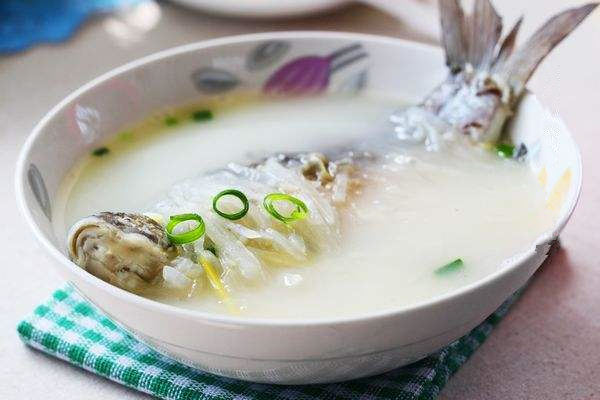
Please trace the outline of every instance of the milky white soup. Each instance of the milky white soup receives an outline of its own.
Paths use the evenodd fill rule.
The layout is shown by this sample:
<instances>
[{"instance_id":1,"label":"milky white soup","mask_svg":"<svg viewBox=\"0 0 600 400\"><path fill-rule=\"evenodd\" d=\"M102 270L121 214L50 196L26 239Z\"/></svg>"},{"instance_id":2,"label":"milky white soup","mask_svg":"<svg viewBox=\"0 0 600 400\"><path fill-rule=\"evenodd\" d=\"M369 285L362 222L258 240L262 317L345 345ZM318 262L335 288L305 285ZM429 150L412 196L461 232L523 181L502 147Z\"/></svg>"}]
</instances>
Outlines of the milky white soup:
<instances>
[{"instance_id":1,"label":"milky white soup","mask_svg":"<svg viewBox=\"0 0 600 400\"><path fill-rule=\"evenodd\" d=\"M467 285L499 270L504 260L530 247L540 235L552 228L555 216L546 206L543 191L527 163L503 159L494 152L457 141L436 152L427 151L421 146L373 144L374 161L359 164L360 184L339 209L340 246L299 265L266 267L267 278L257 285L237 285L230 290L231 299L241 316L265 318L325 318L351 316L393 309L424 301ZM247 165L279 152L324 151L360 143L389 140L392 130L388 117L400 104L400 100L370 95L348 98L328 98L276 101L260 100L244 101L227 99L199 107L211 109L214 119L190 118L190 109L154 116L138 126L120 133L105 147L110 151L102 156L88 156L73 169L63 183L54 222L58 234L65 238L67 229L80 218L102 211L142 212L155 210L157 202L177 189L179 183L218 169L232 162ZM206 279L202 278L189 291L158 287L143 294L158 301L195 310L224 314L232 313L215 294ZM457 259L462 259L462 265L439 272L441 267Z\"/></svg>"}]
</instances>

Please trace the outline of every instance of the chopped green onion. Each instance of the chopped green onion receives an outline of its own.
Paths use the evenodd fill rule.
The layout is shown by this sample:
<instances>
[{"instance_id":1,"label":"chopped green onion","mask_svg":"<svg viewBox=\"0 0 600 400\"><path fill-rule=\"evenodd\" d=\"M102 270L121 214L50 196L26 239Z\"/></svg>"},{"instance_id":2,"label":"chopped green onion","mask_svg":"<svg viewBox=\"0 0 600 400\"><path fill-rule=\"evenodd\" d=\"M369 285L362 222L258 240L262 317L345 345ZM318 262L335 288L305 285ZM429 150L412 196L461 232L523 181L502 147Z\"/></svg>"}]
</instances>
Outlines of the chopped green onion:
<instances>
[{"instance_id":1,"label":"chopped green onion","mask_svg":"<svg viewBox=\"0 0 600 400\"><path fill-rule=\"evenodd\" d=\"M174 126L178 124L178 119L172 116L166 116L164 120L164 124L167 126Z\"/></svg>"},{"instance_id":2,"label":"chopped green onion","mask_svg":"<svg viewBox=\"0 0 600 400\"><path fill-rule=\"evenodd\" d=\"M285 223L291 222L305 218L308 213L308 208L302 200L290 195L282 193L271 193L264 197L263 205L267 212L277 219ZM278 201L286 201L293 204L295 208L288 217L279 213L275 207L274 203Z\"/></svg>"},{"instance_id":3,"label":"chopped green onion","mask_svg":"<svg viewBox=\"0 0 600 400\"><path fill-rule=\"evenodd\" d=\"M103 156L109 153L110 152L109 148L105 147L101 147L97 148L92 151L92 155L99 157Z\"/></svg>"},{"instance_id":4,"label":"chopped green onion","mask_svg":"<svg viewBox=\"0 0 600 400\"><path fill-rule=\"evenodd\" d=\"M496 150L499 156L503 157L504 158L513 158L514 153L515 149L515 146L510 144L504 144L500 143L496 145Z\"/></svg>"},{"instance_id":5,"label":"chopped green onion","mask_svg":"<svg viewBox=\"0 0 600 400\"><path fill-rule=\"evenodd\" d=\"M435 270L435 273L439 275L445 274L451 272L457 271L463 267L464 263L462 259L459 258Z\"/></svg>"},{"instance_id":6,"label":"chopped green onion","mask_svg":"<svg viewBox=\"0 0 600 400\"><path fill-rule=\"evenodd\" d=\"M201 110L194 112L192 116L193 120L197 122L202 122L206 121L211 120L213 119L213 115L212 111L208 110Z\"/></svg>"},{"instance_id":7,"label":"chopped green onion","mask_svg":"<svg viewBox=\"0 0 600 400\"><path fill-rule=\"evenodd\" d=\"M129 141L133 140L134 136L133 132L127 131L123 131L125 132L121 132L118 136L119 139L123 141Z\"/></svg>"},{"instance_id":8,"label":"chopped green onion","mask_svg":"<svg viewBox=\"0 0 600 400\"><path fill-rule=\"evenodd\" d=\"M234 220L240 219L246 215L249 209L249 202L247 197L241 191L234 189L227 189L217 194L213 199L213 210L219 215L227 219ZM242 204L242 208L239 212L233 213L227 213L222 211L218 209L218 202L220 198L226 196L232 196L236 197L240 200Z\"/></svg>"},{"instance_id":9,"label":"chopped green onion","mask_svg":"<svg viewBox=\"0 0 600 400\"><path fill-rule=\"evenodd\" d=\"M201 216L197 214L189 213L191 214L183 214L171 216L166 228L166 232L168 237L172 243L180 245L192 242L200 238L205 232L205 224ZM186 232L180 233L174 233L175 227L181 223L188 221L197 221L198 225L194 228Z\"/></svg>"}]
</instances>

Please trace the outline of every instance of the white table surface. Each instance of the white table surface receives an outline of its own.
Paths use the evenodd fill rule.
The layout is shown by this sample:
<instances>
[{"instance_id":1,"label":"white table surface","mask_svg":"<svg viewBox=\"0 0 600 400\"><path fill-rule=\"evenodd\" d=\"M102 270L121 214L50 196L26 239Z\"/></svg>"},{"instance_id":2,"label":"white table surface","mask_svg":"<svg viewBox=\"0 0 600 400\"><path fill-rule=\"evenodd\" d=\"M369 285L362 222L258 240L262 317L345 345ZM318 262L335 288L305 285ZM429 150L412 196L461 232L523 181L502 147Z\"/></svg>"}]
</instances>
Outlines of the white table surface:
<instances>
[{"instance_id":1,"label":"white table surface","mask_svg":"<svg viewBox=\"0 0 600 400\"><path fill-rule=\"evenodd\" d=\"M100 74L129 61L166 48L208 38L251 32L279 30L340 30L372 33L427 41L426 36L408 28L385 14L363 6L354 6L328 15L276 22L231 20L204 15L165 3L151 3L138 13L94 18L81 29L76 36L64 44L38 47L12 56L0 56L0 232L2 255L0 286L0 399L77 399L86 398L119 399L148 397L25 347L18 339L15 329L17 322L63 282L52 270L18 213L15 202L13 184L14 164L20 147L35 123L55 104L74 89ZM527 292L484 345L447 385L440 399L580 399L600 397L600 262L597 256L600 223L600 154L600 15L599 11L557 50L539 70L530 85L548 107L560 113L572 130L582 150L585 165L584 191L578 208L563 236L563 249L539 275ZM524 32L530 32L551 13L577 1L552 0L543 2L496 0L498 10L511 22L521 13L527 16ZM152 16L160 18L150 28Z\"/></svg>"}]
</instances>

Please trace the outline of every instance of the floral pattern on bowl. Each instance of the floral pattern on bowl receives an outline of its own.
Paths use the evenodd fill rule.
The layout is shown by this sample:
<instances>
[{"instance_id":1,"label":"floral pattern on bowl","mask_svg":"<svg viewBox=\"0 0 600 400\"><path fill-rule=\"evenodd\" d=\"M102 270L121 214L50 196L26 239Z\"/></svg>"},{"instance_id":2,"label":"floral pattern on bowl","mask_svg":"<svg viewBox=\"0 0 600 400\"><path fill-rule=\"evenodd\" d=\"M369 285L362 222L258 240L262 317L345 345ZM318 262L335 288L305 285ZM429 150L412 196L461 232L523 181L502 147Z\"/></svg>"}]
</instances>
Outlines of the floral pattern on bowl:
<instances>
[{"instance_id":1,"label":"floral pattern on bowl","mask_svg":"<svg viewBox=\"0 0 600 400\"><path fill-rule=\"evenodd\" d=\"M278 68L270 77L264 85L264 92L270 94L301 94L316 94L325 91L329 86L330 78L332 74L355 62L367 57L367 53L364 52L361 44L354 44L335 51L326 56L308 55L293 59Z\"/></svg>"},{"instance_id":2,"label":"floral pattern on bowl","mask_svg":"<svg viewBox=\"0 0 600 400\"><path fill-rule=\"evenodd\" d=\"M355 43L335 49L328 54L322 55L309 54L296 56L282 63L270 72L262 85L262 91L267 94L274 95L312 95L322 93L329 89L332 75L368 57L361 43ZM243 80L230 71L212 66L205 66L199 68L192 73L191 79L198 91L207 94L220 94L233 90L242 84ZM249 52L245 59L245 70L250 73L250 79L254 81L262 78L257 74L253 74L272 66L282 60L287 53L292 49L292 45L285 41L267 41L256 46ZM360 91L365 85L368 73L366 68L341 79L340 92L353 92Z\"/></svg>"},{"instance_id":3,"label":"floral pattern on bowl","mask_svg":"<svg viewBox=\"0 0 600 400\"><path fill-rule=\"evenodd\" d=\"M35 164L31 163L29 166L27 174L29 186L40 208L43 212L46 217L50 220L52 219L52 209L50 200L46 186L43 178L39 170Z\"/></svg>"}]
</instances>

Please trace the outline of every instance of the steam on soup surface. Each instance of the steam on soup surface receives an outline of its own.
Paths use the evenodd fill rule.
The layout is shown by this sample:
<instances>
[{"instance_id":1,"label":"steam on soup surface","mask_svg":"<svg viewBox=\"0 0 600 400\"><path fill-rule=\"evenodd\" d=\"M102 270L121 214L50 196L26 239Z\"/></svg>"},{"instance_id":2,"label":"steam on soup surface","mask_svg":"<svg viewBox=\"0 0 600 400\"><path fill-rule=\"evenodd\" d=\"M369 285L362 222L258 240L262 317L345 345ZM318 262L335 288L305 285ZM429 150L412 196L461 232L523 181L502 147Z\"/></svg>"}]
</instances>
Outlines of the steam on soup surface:
<instances>
[{"instance_id":1,"label":"steam on soup surface","mask_svg":"<svg viewBox=\"0 0 600 400\"><path fill-rule=\"evenodd\" d=\"M58 234L65 238L68 228L85 217L102 211L144 213L165 226L172 214L197 213L205 222L205 234L194 242L165 250L166 259L154 275L147 270L125 278L120 270L103 277L149 298L195 310L265 318L317 318L349 316L397 308L439 296L498 271L505 259L530 247L539 236L551 228L556 217L545 205L544 194L527 163L500 157L496 152L471 144L462 137L447 136L436 148L404 143L396 139L388 117L399 105L398 99L371 94L352 97L328 97L274 101L262 98L247 100L231 99L156 116L123 133L81 161L63 182L56 219ZM214 212L212 198L225 189L237 189L248 198L248 212L240 220L226 219ZM284 223L266 210L263 201L270 192L288 195L306 205L305 215L287 199L275 203L276 210L285 217L296 211L296 218ZM217 206L227 214L234 214L244 206L235 196L223 196ZM196 227L194 221L176 228L174 235ZM107 221L94 219L94 227Z\"/></svg>"}]
</instances>

